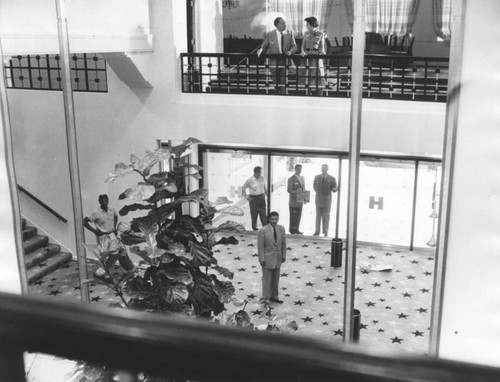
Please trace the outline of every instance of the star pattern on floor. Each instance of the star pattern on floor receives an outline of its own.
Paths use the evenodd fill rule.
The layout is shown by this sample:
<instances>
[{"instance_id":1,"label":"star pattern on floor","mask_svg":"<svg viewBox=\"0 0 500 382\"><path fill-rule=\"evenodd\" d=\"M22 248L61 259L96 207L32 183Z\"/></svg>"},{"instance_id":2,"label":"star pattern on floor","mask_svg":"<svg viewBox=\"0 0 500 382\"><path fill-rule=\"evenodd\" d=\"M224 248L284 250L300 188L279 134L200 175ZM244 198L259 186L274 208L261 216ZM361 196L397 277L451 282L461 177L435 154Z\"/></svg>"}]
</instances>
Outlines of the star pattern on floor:
<instances>
[{"instance_id":1,"label":"star pattern on floor","mask_svg":"<svg viewBox=\"0 0 500 382\"><path fill-rule=\"evenodd\" d=\"M285 303L267 305L261 304L261 273L257 254L253 248L257 247L257 235L250 233L238 235L239 245L220 245L213 251L219 265L234 272L233 284L236 289L236 298L247 301L246 309L255 325L268 324L278 319L295 322L298 326L297 335L339 343L343 341L343 325L344 267L331 268L331 241L327 239L312 240L306 236L295 235L287 237L287 261L280 270L280 297ZM359 245L356 250L356 264L393 265L392 271L375 272L362 267L357 268L355 279L355 308L361 311L359 344L365 348L369 348L427 354L432 290L432 281L434 253L433 249L399 250L390 250L386 247ZM30 286L30 293L60 299L79 299L80 287L78 281L78 263L73 261ZM100 284L90 283L90 304L108 305L121 301L114 290ZM117 265L110 271L115 275L122 275L122 269ZM95 264L90 264L88 274L95 270ZM345 264L345 247L343 259Z\"/></svg>"}]
</instances>

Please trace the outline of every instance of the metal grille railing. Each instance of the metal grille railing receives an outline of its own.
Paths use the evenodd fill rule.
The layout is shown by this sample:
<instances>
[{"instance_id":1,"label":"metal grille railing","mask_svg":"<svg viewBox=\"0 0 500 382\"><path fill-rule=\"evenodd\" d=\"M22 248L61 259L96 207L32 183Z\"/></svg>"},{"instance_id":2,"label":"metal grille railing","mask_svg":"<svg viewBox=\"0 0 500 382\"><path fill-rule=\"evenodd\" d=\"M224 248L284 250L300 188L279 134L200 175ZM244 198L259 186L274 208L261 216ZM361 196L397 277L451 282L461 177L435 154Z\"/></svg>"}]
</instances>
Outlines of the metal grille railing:
<instances>
[{"instance_id":1,"label":"metal grille railing","mask_svg":"<svg viewBox=\"0 0 500 382\"><path fill-rule=\"evenodd\" d=\"M351 54L342 54L303 57L297 54L285 59L279 55L268 55L258 59L256 55L244 54L223 54L193 53L181 55L182 91L191 93L275 94L297 96L351 97ZM365 59L363 87L363 98L374 98L442 102L446 102L447 90L448 58L416 57L405 55L388 55L366 54Z\"/></svg>"},{"instance_id":2,"label":"metal grille railing","mask_svg":"<svg viewBox=\"0 0 500 382\"><path fill-rule=\"evenodd\" d=\"M62 69L59 55L43 54L45 55L28 55L24 56L20 55L11 57L5 67L7 83L7 88L20 89L45 90L62 90ZM107 74L106 61L95 54L84 54L73 54L71 57L70 67L71 71L71 80L73 91L84 92L107 92Z\"/></svg>"}]
</instances>

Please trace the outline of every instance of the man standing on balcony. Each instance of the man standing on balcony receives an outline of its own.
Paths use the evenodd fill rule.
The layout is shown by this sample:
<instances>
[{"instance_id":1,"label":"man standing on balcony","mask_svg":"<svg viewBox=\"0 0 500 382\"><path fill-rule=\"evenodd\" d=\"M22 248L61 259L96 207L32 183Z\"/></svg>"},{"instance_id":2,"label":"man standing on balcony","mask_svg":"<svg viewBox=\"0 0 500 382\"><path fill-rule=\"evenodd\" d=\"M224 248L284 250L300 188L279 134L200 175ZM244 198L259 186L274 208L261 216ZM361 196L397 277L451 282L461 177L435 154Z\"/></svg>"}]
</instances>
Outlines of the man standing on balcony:
<instances>
[{"instance_id":1,"label":"man standing on balcony","mask_svg":"<svg viewBox=\"0 0 500 382\"><path fill-rule=\"evenodd\" d=\"M294 166L295 173L288 179L287 186L287 191L289 194L289 210L290 214L289 221L289 232L292 234L303 234L299 230L302 212L303 204L309 202L306 198L305 178L300 175L302 170L302 165L298 164Z\"/></svg>"},{"instance_id":2,"label":"man standing on balcony","mask_svg":"<svg viewBox=\"0 0 500 382\"><path fill-rule=\"evenodd\" d=\"M315 176L313 186L316 193L315 199L316 209L316 225L314 234L315 236L320 235L321 221L323 225L323 233L325 237L328 236L329 223L332 200L332 193L337 192L337 186L336 179L332 176L328 174L328 164L323 164L321 168L321 174Z\"/></svg>"},{"instance_id":3,"label":"man standing on balcony","mask_svg":"<svg viewBox=\"0 0 500 382\"><path fill-rule=\"evenodd\" d=\"M262 52L272 54L289 56L297 51L297 47L293 33L293 32L286 29L286 23L285 19L281 17L278 17L274 20L275 30L265 34L261 48L257 51L257 55L260 56ZM285 57L282 59L277 59L273 58L269 59L269 65L272 77L275 78L277 94L286 94L286 89L284 85L287 81L287 77L291 72L295 72L295 65L292 60ZM288 69L284 66L289 65Z\"/></svg>"},{"instance_id":4,"label":"man standing on balcony","mask_svg":"<svg viewBox=\"0 0 500 382\"><path fill-rule=\"evenodd\" d=\"M265 197L267 193L267 186L265 178L261 174L262 167L258 166L254 168L254 175L246 180L242 187L242 196L248 200L249 202L250 211L252 227L253 231L257 231L257 217L259 216L263 228L267 223L266 212L266 202Z\"/></svg>"}]
</instances>

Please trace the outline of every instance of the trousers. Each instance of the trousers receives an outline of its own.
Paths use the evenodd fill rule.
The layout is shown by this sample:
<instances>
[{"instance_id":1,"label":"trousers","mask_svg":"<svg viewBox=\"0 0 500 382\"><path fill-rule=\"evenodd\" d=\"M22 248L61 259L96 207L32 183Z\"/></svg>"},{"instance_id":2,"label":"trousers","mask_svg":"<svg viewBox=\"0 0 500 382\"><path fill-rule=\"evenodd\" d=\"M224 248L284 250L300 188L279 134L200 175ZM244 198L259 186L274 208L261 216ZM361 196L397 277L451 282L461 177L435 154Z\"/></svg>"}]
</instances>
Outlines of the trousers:
<instances>
[{"instance_id":1,"label":"trousers","mask_svg":"<svg viewBox=\"0 0 500 382\"><path fill-rule=\"evenodd\" d=\"M255 230L257 229L257 218L260 217L261 226L265 226L267 224L265 195L261 194L259 195L249 195L249 203L251 219L252 229Z\"/></svg>"}]
</instances>

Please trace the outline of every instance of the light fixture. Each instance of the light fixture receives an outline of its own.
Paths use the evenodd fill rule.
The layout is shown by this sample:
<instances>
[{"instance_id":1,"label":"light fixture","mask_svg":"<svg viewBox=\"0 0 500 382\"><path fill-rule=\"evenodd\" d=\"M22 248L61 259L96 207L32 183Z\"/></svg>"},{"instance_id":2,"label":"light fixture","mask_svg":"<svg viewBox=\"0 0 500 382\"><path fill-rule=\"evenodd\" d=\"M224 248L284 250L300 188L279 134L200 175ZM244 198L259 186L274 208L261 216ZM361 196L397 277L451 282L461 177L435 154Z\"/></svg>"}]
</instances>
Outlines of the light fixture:
<instances>
[{"instance_id":1,"label":"light fixture","mask_svg":"<svg viewBox=\"0 0 500 382\"><path fill-rule=\"evenodd\" d=\"M239 0L223 0L222 4L223 6L223 8L229 8L227 9L236 8L239 6Z\"/></svg>"}]
</instances>

